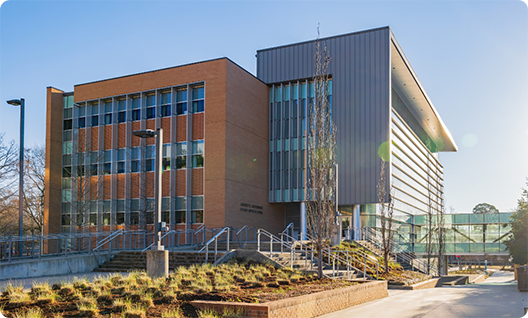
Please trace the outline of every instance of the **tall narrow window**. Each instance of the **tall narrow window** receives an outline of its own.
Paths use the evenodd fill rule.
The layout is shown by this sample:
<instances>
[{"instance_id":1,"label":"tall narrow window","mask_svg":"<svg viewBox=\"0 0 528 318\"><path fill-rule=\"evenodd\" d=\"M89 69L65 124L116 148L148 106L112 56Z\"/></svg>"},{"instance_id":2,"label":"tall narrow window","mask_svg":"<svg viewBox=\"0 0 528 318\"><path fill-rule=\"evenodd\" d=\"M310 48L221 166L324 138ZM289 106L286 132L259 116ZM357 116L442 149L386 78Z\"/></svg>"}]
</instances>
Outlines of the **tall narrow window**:
<instances>
[{"instance_id":1,"label":"tall narrow window","mask_svg":"<svg viewBox=\"0 0 528 318\"><path fill-rule=\"evenodd\" d=\"M156 114L155 109L155 95L147 95L146 100L146 119L150 119L155 118Z\"/></svg>"},{"instance_id":2,"label":"tall narrow window","mask_svg":"<svg viewBox=\"0 0 528 318\"><path fill-rule=\"evenodd\" d=\"M171 93L169 92L163 92L165 93L161 93L161 112L160 116L162 117L166 117L171 115Z\"/></svg>"},{"instance_id":3,"label":"tall narrow window","mask_svg":"<svg viewBox=\"0 0 528 318\"><path fill-rule=\"evenodd\" d=\"M108 125L112 124L112 103L111 101L107 101L105 102L104 103L104 125Z\"/></svg>"},{"instance_id":4,"label":"tall narrow window","mask_svg":"<svg viewBox=\"0 0 528 318\"><path fill-rule=\"evenodd\" d=\"M136 173L134 172L139 172L140 168L139 155L139 147L133 147L135 148L131 148L130 152L131 164L131 172Z\"/></svg>"},{"instance_id":5,"label":"tall narrow window","mask_svg":"<svg viewBox=\"0 0 528 318\"><path fill-rule=\"evenodd\" d=\"M117 101L118 113L118 123L121 123L126 122L126 100L124 99L122 99Z\"/></svg>"},{"instance_id":6,"label":"tall narrow window","mask_svg":"<svg viewBox=\"0 0 528 318\"><path fill-rule=\"evenodd\" d=\"M204 165L204 155L203 157L204 151L204 140L200 140L196 141L192 141L192 150L193 151L192 156L192 160L193 168L203 167Z\"/></svg>"},{"instance_id":7,"label":"tall narrow window","mask_svg":"<svg viewBox=\"0 0 528 318\"><path fill-rule=\"evenodd\" d=\"M98 104L92 104L91 107L91 126L94 127L99 125L99 117Z\"/></svg>"},{"instance_id":8,"label":"tall narrow window","mask_svg":"<svg viewBox=\"0 0 528 318\"><path fill-rule=\"evenodd\" d=\"M103 163L104 161L103 168L103 174L106 175L111 174L111 163L112 159L111 150L105 150L103 156Z\"/></svg>"},{"instance_id":9,"label":"tall narrow window","mask_svg":"<svg viewBox=\"0 0 528 318\"><path fill-rule=\"evenodd\" d=\"M176 144L176 169L185 169L186 167L186 163L187 147L186 142L181 142Z\"/></svg>"},{"instance_id":10,"label":"tall narrow window","mask_svg":"<svg viewBox=\"0 0 528 318\"><path fill-rule=\"evenodd\" d=\"M162 166L163 171L165 171L170 170L171 154L171 144L164 144L163 146L162 155L163 159Z\"/></svg>"},{"instance_id":11,"label":"tall narrow window","mask_svg":"<svg viewBox=\"0 0 528 318\"><path fill-rule=\"evenodd\" d=\"M204 87L199 87L201 88L193 88L192 91L192 96L193 100L192 107L192 112L195 113L203 112L204 110Z\"/></svg>"},{"instance_id":12,"label":"tall narrow window","mask_svg":"<svg viewBox=\"0 0 528 318\"><path fill-rule=\"evenodd\" d=\"M154 171L155 155L155 146L153 145L149 146L146 146L145 149L145 168L144 170L148 172L150 171Z\"/></svg>"},{"instance_id":13,"label":"tall narrow window","mask_svg":"<svg viewBox=\"0 0 528 318\"><path fill-rule=\"evenodd\" d=\"M79 128L85 128L86 124L86 117L85 119L86 113L86 107L84 106L80 106L78 110L79 110L78 125Z\"/></svg>"},{"instance_id":14,"label":"tall narrow window","mask_svg":"<svg viewBox=\"0 0 528 318\"><path fill-rule=\"evenodd\" d=\"M125 149L123 148L117 150L117 172L118 174L125 173Z\"/></svg>"},{"instance_id":15,"label":"tall narrow window","mask_svg":"<svg viewBox=\"0 0 528 318\"><path fill-rule=\"evenodd\" d=\"M137 121L141 119L141 101L140 97L133 97L131 101L132 103L132 121Z\"/></svg>"},{"instance_id":16,"label":"tall narrow window","mask_svg":"<svg viewBox=\"0 0 528 318\"><path fill-rule=\"evenodd\" d=\"M177 106L176 104L177 111L177 115L183 115L187 114L187 90L180 90L176 92L177 98Z\"/></svg>"}]
</instances>

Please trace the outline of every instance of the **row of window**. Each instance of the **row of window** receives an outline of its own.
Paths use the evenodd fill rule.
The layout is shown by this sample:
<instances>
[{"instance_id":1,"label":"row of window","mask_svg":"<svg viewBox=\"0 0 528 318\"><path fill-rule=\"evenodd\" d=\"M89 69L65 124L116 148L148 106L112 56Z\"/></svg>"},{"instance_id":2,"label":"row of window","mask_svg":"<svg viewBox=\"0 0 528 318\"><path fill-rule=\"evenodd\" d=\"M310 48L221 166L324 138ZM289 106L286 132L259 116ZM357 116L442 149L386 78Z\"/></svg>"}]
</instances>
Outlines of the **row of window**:
<instances>
[{"instance_id":1,"label":"row of window","mask_svg":"<svg viewBox=\"0 0 528 318\"><path fill-rule=\"evenodd\" d=\"M111 220L111 213L105 213L101 214L101 219L98 223L98 214L91 213L87 215L86 220L83 220L82 215L77 214L71 215L63 214L61 217L61 225L64 226L75 225L80 226L82 225L95 226L99 224L106 225L112 225ZM161 222L165 222L168 224L186 224L186 211L176 211L172 212L173 215L171 219L171 211L162 211ZM123 212L118 212L115 216L115 220L114 225L123 225L127 224L132 225L139 225L141 221L140 220L141 212L128 212L129 219L126 223L126 214ZM191 224L198 223L203 223L203 210L192 210L190 222ZM144 224L150 225L154 224L154 212L146 212L145 217Z\"/></svg>"},{"instance_id":2,"label":"row of window","mask_svg":"<svg viewBox=\"0 0 528 318\"><path fill-rule=\"evenodd\" d=\"M167 117L173 114L171 92L160 93L160 103L156 107L155 95L146 95L144 112L142 118L141 99L139 96L128 99L122 99L113 101L106 101L99 105L99 103L93 103L83 104L78 108L78 112L76 116L77 122L76 128L95 127L101 125L109 125L113 123L123 123L127 121L137 121L143 119L151 119L156 117ZM192 89L192 106L190 112L195 113L204 112L204 87ZM186 115L188 111L187 108L187 90L175 91L176 99L174 115ZM74 96L67 96L64 103L66 108L63 111L63 130L72 130L74 125L73 119L74 115L73 108L73 103L69 104L69 98Z\"/></svg>"},{"instance_id":3,"label":"row of window","mask_svg":"<svg viewBox=\"0 0 528 318\"><path fill-rule=\"evenodd\" d=\"M104 175L112 173L112 163L117 165L115 173L137 172L144 171L154 171L155 167L155 146L134 147L127 150L123 148L119 149L72 154L72 142L63 142L63 177L71 177L72 171L71 166L77 166L77 176L91 175L92 176L100 174ZM187 142L174 143L175 150L175 156L171 157L171 144L163 144L162 163L163 170L178 169L183 169L187 168ZM190 163L192 168L199 168L204 166L204 140L192 141ZM131 160L127 170L126 159ZM115 159L112 161L112 151L115 155Z\"/></svg>"}]
</instances>

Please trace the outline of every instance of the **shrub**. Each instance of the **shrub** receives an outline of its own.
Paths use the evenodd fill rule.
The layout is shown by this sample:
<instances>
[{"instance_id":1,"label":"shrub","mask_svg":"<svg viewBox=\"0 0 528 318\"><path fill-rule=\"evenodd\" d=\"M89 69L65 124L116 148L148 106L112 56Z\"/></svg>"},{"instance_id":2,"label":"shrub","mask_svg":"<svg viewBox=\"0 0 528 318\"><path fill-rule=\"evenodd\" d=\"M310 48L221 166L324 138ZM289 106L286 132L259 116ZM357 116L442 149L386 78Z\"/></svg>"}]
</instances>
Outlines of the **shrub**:
<instances>
[{"instance_id":1,"label":"shrub","mask_svg":"<svg viewBox=\"0 0 528 318\"><path fill-rule=\"evenodd\" d=\"M146 317L146 308L142 306L134 305L132 306L126 310L123 316L126 318L142 318Z\"/></svg>"},{"instance_id":2,"label":"shrub","mask_svg":"<svg viewBox=\"0 0 528 318\"><path fill-rule=\"evenodd\" d=\"M94 303L90 303L86 304L80 304L78 305L79 313L82 317L95 317L98 315L99 311L96 304Z\"/></svg>"},{"instance_id":3,"label":"shrub","mask_svg":"<svg viewBox=\"0 0 528 318\"><path fill-rule=\"evenodd\" d=\"M44 317L43 313L42 312L39 308L32 308L23 313L17 313L15 317L16 318L40 318Z\"/></svg>"},{"instance_id":4,"label":"shrub","mask_svg":"<svg viewBox=\"0 0 528 318\"><path fill-rule=\"evenodd\" d=\"M173 309L163 312L161 317L164 318L182 318L184 317L182 312L180 308L176 308L178 309Z\"/></svg>"}]
</instances>

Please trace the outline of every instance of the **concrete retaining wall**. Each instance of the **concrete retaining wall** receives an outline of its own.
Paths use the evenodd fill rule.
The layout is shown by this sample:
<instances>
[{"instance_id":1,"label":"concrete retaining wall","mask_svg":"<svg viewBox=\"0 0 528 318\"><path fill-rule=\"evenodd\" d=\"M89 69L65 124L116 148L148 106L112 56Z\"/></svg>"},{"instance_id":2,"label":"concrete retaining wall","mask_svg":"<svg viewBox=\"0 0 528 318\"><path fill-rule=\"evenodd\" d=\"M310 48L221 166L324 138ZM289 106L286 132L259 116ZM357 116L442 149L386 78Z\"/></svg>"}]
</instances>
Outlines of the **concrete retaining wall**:
<instances>
[{"instance_id":1,"label":"concrete retaining wall","mask_svg":"<svg viewBox=\"0 0 528 318\"><path fill-rule=\"evenodd\" d=\"M213 310L222 313L225 307L235 311L244 311L243 317L262 318L282 318L315 317L373 300L387 297L387 281L375 281L349 287L337 289L296 297L266 303L258 304L226 302L208 301L192 301L192 305L200 309Z\"/></svg>"},{"instance_id":2,"label":"concrete retaining wall","mask_svg":"<svg viewBox=\"0 0 528 318\"><path fill-rule=\"evenodd\" d=\"M398 285L389 285L388 287L389 289L410 290L426 289L430 288L441 287L442 285L442 279L440 278L434 278L412 285L408 286Z\"/></svg>"},{"instance_id":3,"label":"concrete retaining wall","mask_svg":"<svg viewBox=\"0 0 528 318\"><path fill-rule=\"evenodd\" d=\"M96 255L89 255L74 255L55 257L44 257L40 260L36 259L26 260L22 261L22 260L10 263L0 263L0 280L38 277L69 274L90 272L99 266L97 260ZM98 260L102 263L109 259L112 254L106 253L101 253Z\"/></svg>"}]
</instances>

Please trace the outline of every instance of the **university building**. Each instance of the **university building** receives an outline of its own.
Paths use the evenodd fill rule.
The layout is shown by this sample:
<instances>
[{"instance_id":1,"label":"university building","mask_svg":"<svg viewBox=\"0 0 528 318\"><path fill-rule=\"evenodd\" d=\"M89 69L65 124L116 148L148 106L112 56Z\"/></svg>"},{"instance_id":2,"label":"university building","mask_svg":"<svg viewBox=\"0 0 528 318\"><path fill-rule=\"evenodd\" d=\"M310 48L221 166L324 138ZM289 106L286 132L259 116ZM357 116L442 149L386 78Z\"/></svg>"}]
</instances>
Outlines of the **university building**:
<instances>
[{"instance_id":1,"label":"university building","mask_svg":"<svg viewBox=\"0 0 528 318\"><path fill-rule=\"evenodd\" d=\"M110 231L121 228L136 229L153 223L154 139L140 139L131 132L142 129L163 129L162 219L173 229L195 228L202 224L208 227L261 227L276 233L293 221L296 232L305 231L304 189L306 166L306 125L307 109L313 99L313 86L315 42L307 41L257 51L257 75L252 75L227 58L223 58L77 85L69 93L49 86L47 97L45 233L74 232L82 228ZM329 92L333 118L337 127L338 177L338 206L344 226L379 226L377 186L382 164L381 156L391 159L386 169L386 178L392 184L399 242L413 245L416 238L417 217L442 208L443 186L443 168L438 159L438 152L457 150L456 144L388 26L375 29L319 39L327 48L331 59L328 71L330 77Z\"/></svg>"}]
</instances>

